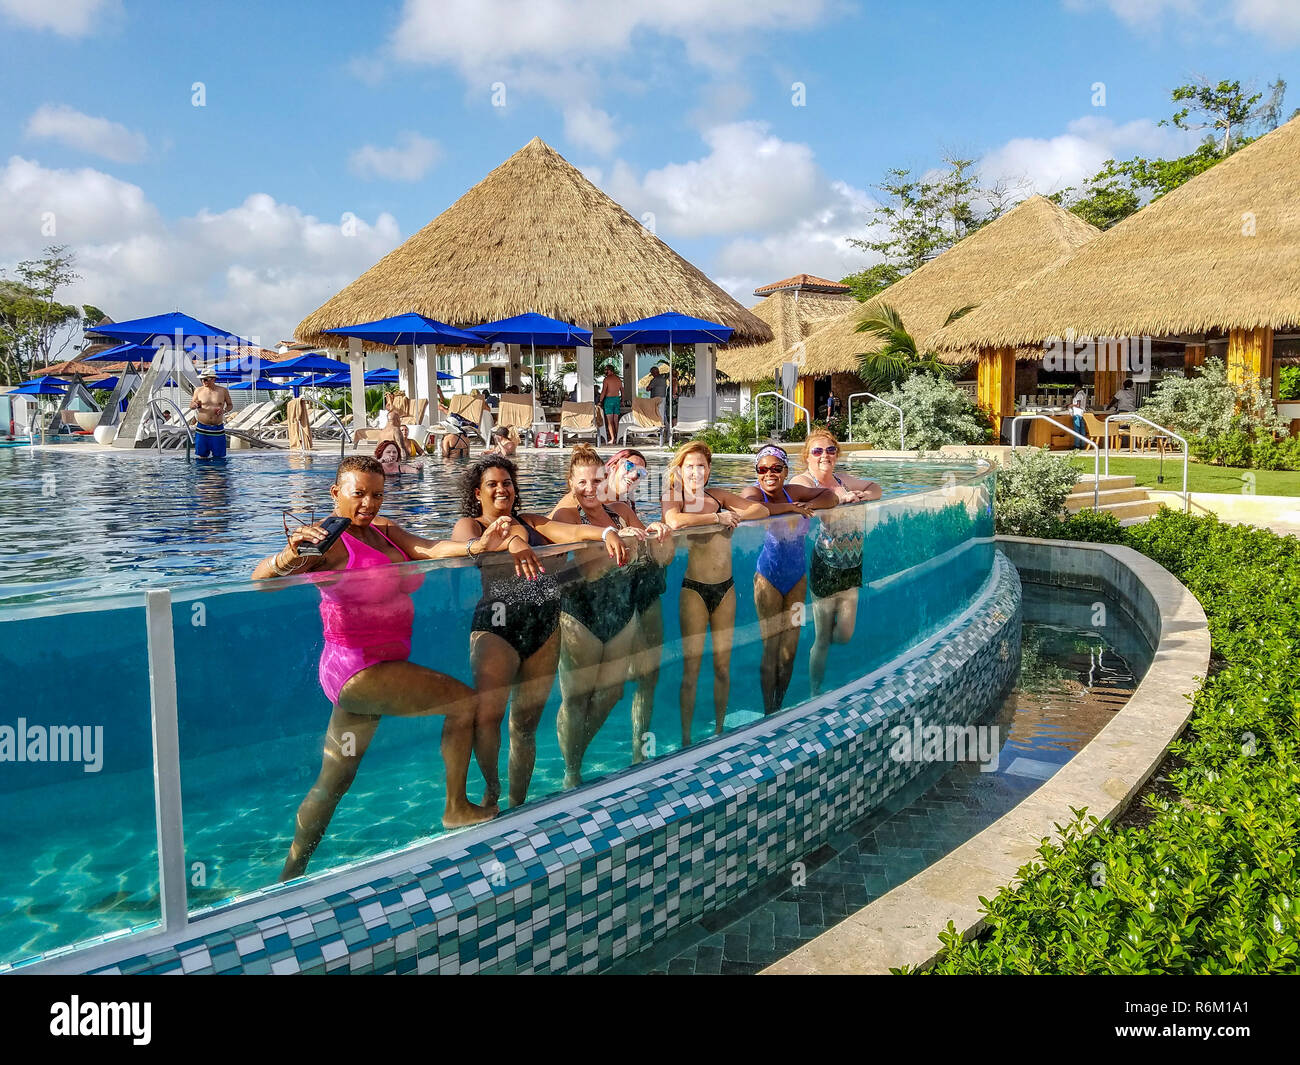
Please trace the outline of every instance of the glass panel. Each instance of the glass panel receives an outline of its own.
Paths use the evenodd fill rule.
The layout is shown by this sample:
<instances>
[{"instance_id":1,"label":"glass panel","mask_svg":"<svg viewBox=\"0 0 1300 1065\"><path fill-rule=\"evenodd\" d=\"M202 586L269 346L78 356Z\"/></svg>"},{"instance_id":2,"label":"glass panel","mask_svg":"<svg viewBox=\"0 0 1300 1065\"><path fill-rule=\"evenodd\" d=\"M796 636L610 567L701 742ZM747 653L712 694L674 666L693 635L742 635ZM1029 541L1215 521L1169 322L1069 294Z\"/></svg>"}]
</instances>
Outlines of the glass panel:
<instances>
[{"instance_id":1,"label":"glass panel","mask_svg":"<svg viewBox=\"0 0 1300 1065\"><path fill-rule=\"evenodd\" d=\"M84 608L51 616L31 607L0 613L0 673L5 709L0 718L0 900L0 963L14 963L90 937L154 923L160 918L145 617L141 596L80 604Z\"/></svg>"}]
</instances>

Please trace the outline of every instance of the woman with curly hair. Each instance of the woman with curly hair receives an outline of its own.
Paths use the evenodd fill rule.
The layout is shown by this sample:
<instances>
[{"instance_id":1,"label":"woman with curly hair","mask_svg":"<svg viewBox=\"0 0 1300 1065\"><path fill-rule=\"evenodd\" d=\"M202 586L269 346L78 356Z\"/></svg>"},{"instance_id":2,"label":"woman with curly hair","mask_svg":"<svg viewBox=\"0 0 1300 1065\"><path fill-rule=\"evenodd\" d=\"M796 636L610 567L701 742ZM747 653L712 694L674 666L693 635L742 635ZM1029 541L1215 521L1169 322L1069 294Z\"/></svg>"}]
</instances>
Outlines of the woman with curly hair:
<instances>
[{"instance_id":1,"label":"woman with curly hair","mask_svg":"<svg viewBox=\"0 0 1300 1065\"><path fill-rule=\"evenodd\" d=\"M546 545L603 540L608 555L622 565L628 553L618 536L609 537L602 528L553 520L542 514L522 513L516 464L501 455L487 454L474 461L460 480L462 516L453 528L452 540L466 543L466 552L482 568L483 594L474 611L470 647L471 666L479 700L475 723L474 754L487 786L481 805L493 810L500 797L499 758L501 725L509 705L510 745L508 763L508 797L512 806L524 803L536 760L536 731L556 675L560 651L559 628L560 588L533 551ZM479 542L502 519L509 519L505 543L514 565L483 557Z\"/></svg>"}]
</instances>

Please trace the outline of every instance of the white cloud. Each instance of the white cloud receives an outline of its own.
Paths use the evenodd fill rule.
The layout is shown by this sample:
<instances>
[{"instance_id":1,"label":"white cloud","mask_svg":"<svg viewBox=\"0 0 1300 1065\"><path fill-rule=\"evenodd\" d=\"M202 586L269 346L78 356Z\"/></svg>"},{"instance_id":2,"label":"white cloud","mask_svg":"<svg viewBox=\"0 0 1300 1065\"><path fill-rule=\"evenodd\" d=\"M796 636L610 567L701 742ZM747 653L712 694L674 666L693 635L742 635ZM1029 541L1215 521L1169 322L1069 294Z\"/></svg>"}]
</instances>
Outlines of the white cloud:
<instances>
[{"instance_id":1,"label":"white cloud","mask_svg":"<svg viewBox=\"0 0 1300 1065\"><path fill-rule=\"evenodd\" d=\"M1192 151L1200 139L1199 135L1157 125L1152 120L1144 119L1118 124L1102 117L1086 116L1069 122L1065 133L1049 138L1016 138L986 153L979 161L979 173L986 183L1000 178L1025 179L1035 192L1049 194L1068 186L1077 186L1097 172L1108 158L1124 159L1136 155L1171 158Z\"/></svg>"},{"instance_id":2,"label":"white cloud","mask_svg":"<svg viewBox=\"0 0 1300 1065\"><path fill-rule=\"evenodd\" d=\"M1149 29L1159 25L1167 13L1183 17L1194 16L1200 13L1200 0L1063 0L1067 10L1084 11L1103 6L1131 27Z\"/></svg>"},{"instance_id":3,"label":"white cloud","mask_svg":"<svg viewBox=\"0 0 1300 1065\"><path fill-rule=\"evenodd\" d=\"M727 243L716 256L715 269L720 284L747 305L752 302L755 287L804 272L835 280L863 269L880 259L878 255L858 249L849 243L850 238L865 239L876 204L866 192L838 181L830 183L826 202L782 229L762 236L737 238Z\"/></svg>"},{"instance_id":4,"label":"white cloud","mask_svg":"<svg viewBox=\"0 0 1300 1065\"><path fill-rule=\"evenodd\" d=\"M397 221L386 212L370 223L357 218L349 225L324 221L260 192L223 211L206 210L174 221L165 220L139 187L99 171L49 169L15 156L0 171L0 243L9 269L20 259L38 256L47 244L66 243L73 249L82 279L61 296L66 302L93 303L118 320L177 308L270 345L289 335L299 320L401 242ZM41 230L52 217L56 231Z\"/></svg>"},{"instance_id":5,"label":"white cloud","mask_svg":"<svg viewBox=\"0 0 1300 1065\"><path fill-rule=\"evenodd\" d=\"M614 127L613 119L608 113L587 103L580 103L564 110L564 127L566 139L580 147L605 155L611 154L617 146L620 138Z\"/></svg>"},{"instance_id":6,"label":"white cloud","mask_svg":"<svg viewBox=\"0 0 1300 1065\"><path fill-rule=\"evenodd\" d=\"M748 121L717 126L701 134L711 150L702 158L684 163L672 163L637 178L627 163L616 162L609 180L609 192L635 215L653 211L658 232L687 237L760 231L790 224L829 201L830 184L813 160L813 151L807 144L784 141L768 132L767 124Z\"/></svg>"},{"instance_id":7,"label":"white cloud","mask_svg":"<svg viewBox=\"0 0 1300 1065\"><path fill-rule=\"evenodd\" d=\"M348 159L349 169L358 176L368 179L381 179L410 182L420 180L441 158L441 150L437 142L413 132L405 132L399 136L397 146L382 148L366 145L353 152Z\"/></svg>"},{"instance_id":8,"label":"white cloud","mask_svg":"<svg viewBox=\"0 0 1300 1065\"><path fill-rule=\"evenodd\" d=\"M12 21L29 28L52 31L63 36L74 37L86 36L96 28L101 12L107 12L118 8L117 0L0 0L0 11Z\"/></svg>"},{"instance_id":9,"label":"white cloud","mask_svg":"<svg viewBox=\"0 0 1300 1065\"><path fill-rule=\"evenodd\" d=\"M70 147L122 163L136 163L144 161L148 154L149 144L144 134L130 130L123 125L104 118L87 115L67 105L46 104L37 109L28 120L24 133L31 138L51 139Z\"/></svg>"},{"instance_id":10,"label":"white cloud","mask_svg":"<svg viewBox=\"0 0 1300 1065\"><path fill-rule=\"evenodd\" d=\"M1300 4L1295 0L1233 0L1233 21L1240 28L1254 32L1280 46L1292 46L1300 43Z\"/></svg>"}]
</instances>

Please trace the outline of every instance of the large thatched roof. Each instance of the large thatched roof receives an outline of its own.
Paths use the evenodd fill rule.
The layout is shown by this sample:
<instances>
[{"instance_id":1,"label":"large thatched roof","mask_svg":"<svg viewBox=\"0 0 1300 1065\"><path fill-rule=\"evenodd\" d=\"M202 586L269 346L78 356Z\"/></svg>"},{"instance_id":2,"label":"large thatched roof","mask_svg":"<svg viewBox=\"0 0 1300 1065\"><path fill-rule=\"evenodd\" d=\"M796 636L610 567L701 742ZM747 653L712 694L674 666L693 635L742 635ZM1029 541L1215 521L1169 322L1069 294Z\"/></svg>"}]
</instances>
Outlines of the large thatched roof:
<instances>
[{"instance_id":1,"label":"large thatched roof","mask_svg":"<svg viewBox=\"0 0 1300 1065\"><path fill-rule=\"evenodd\" d=\"M1099 236L1099 230L1041 196L1032 196L888 288L850 314L834 320L813 333L806 341L803 372L812 375L857 371L858 354L875 350L882 343L877 337L855 331L858 323L876 304L887 304L899 312L907 329L919 342L941 327L953 309L984 302L1068 256Z\"/></svg>"},{"instance_id":2,"label":"large thatched roof","mask_svg":"<svg viewBox=\"0 0 1300 1065\"><path fill-rule=\"evenodd\" d=\"M294 332L297 340L318 345L330 340L321 331L411 311L464 327L533 311L578 324L617 325L670 310L723 323L734 328L733 343L770 341L770 328L655 236L538 137L533 139L432 221L302 321Z\"/></svg>"},{"instance_id":3,"label":"large thatched roof","mask_svg":"<svg viewBox=\"0 0 1300 1065\"><path fill-rule=\"evenodd\" d=\"M773 340L761 344L720 351L717 358L717 368L735 382L769 381L784 361L800 362L800 350L797 345L830 320L859 310L860 305L850 295L834 295L805 290L798 292L785 288L776 290L750 310L772 328Z\"/></svg>"},{"instance_id":4,"label":"large thatched roof","mask_svg":"<svg viewBox=\"0 0 1300 1065\"><path fill-rule=\"evenodd\" d=\"M1279 327L1300 323L1300 118L1294 119L1125 219L1074 256L986 304L930 339L942 349L1034 344L1056 336L1166 336L1232 328Z\"/></svg>"}]
</instances>

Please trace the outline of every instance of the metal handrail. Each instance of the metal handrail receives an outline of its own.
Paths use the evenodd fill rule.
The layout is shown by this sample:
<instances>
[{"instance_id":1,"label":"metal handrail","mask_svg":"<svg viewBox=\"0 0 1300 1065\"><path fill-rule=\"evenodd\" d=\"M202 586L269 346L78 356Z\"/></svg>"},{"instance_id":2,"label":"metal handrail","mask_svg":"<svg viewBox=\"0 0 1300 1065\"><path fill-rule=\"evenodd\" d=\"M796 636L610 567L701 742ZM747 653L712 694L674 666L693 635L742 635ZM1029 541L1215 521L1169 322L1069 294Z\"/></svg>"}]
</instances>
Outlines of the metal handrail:
<instances>
[{"instance_id":1,"label":"metal handrail","mask_svg":"<svg viewBox=\"0 0 1300 1065\"><path fill-rule=\"evenodd\" d=\"M1190 512L1190 500L1188 486L1188 443L1185 438L1170 430L1132 412L1118 412L1109 416L1104 420L1107 430L1111 421L1119 417L1127 421L1139 421L1180 442L1183 448L1183 479L1184 513ZM1106 448L1105 475L1109 477L1110 435L1107 431L1105 438Z\"/></svg>"},{"instance_id":2,"label":"metal handrail","mask_svg":"<svg viewBox=\"0 0 1300 1065\"><path fill-rule=\"evenodd\" d=\"M352 442L352 438L347 428L343 423L341 419L333 409L322 403L321 408L329 413L340 429L340 457L344 457L346 443Z\"/></svg>"},{"instance_id":3,"label":"metal handrail","mask_svg":"<svg viewBox=\"0 0 1300 1065\"><path fill-rule=\"evenodd\" d=\"M808 409L790 399L780 392L772 391L766 391L753 396L753 403L755 414L755 432L757 437L759 431L758 427L759 417L759 406L757 401L765 396L773 396L785 403L801 411L805 414L807 428L811 432L812 422L811 415Z\"/></svg>"},{"instance_id":4,"label":"metal handrail","mask_svg":"<svg viewBox=\"0 0 1300 1065\"><path fill-rule=\"evenodd\" d=\"M157 407L159 403L167 403L176 411L179 417L179 425L184 429L186 436L186 460L189 462L194 445L193 432L182 410L176 402L169 397L154 395L149 398L149 407L154 419L154 428L156 449L161 453L162 428L166 425L159 417Z\"/></svg>"},{"instance_id":5,"label":"metal handrail","mask_svg":"<svg viewBox=\"0 0 1300 1065\"><path fill-rule=\"evenodd\" d=\"M1075 438L1083 441L1088 446L1094 449L1094 511L1099 509L1100 450L1096 444L1085 436L1045 414L1031 413L1015 416L1012 421L1011 432L1011 448L1012 452L1017 446L1016 441L1017 437L1016 430L1019 421L1027 419L1039 419L1047 421L1068 433Z\"/></svg>"},{"instance_id":6,"label":"metal handrail","mask_svg":"<svg viewBox=\"0 0 1300 1065\"><path fill-rule=\"evenodd\" d=\"M872 393L864 391L851 394L848 398L847 402L849 433L848 442L853 443L852 402L854 398L866 396L876 400L894 409L899 413L900 421L899 427L900 437L900 451L905 450L904 416L902 408Z\"/></svg>"}]
</instances>

